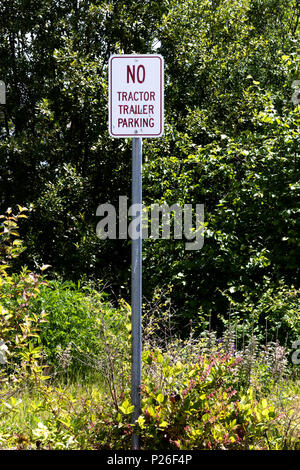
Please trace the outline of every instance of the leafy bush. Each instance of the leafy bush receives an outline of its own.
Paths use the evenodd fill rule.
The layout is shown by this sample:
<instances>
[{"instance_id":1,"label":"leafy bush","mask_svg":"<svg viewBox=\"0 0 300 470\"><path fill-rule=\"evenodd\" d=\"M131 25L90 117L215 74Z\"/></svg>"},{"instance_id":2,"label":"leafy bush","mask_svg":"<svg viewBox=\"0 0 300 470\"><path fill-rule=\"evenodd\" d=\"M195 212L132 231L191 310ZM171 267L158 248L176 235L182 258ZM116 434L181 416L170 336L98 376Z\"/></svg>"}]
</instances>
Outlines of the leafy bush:
<instances>
[{"instance_id":1,"label":"leafy bush","mask_svg":"<svg viewBox=\"0 0 300 470\"><path fill-rule=\"evenodd\" d=\"M125 302L121 301L118 308L114 308L105 298L105 294L94 289L91 285L69 282L62 282L58 280L50 281L40 291L34 307L35 311L43 310L48 313L48 321L43 326L41 333L41 339L48 364L54 366L55 371L75 377L79 373L83 375L92 374L96 371L101 372L106 376L108 371L113 370L112 365L107 363L108 359L114 362L116 368L118 363L120 370L126 356L129 362L128 331L130 327L130 310Z\"/></svg>"},{"instance_id":2,"label":"leafy bush","mask_svg":"<svg viewBox=\"0 0 300 470\"><path fill-rule=\"evenodd\" d=\"M35 314L32 310L32 305L38 294L41 287L45 282L41 276L31 272L25 267L19 274L9 274L10 265L8 264L22 252L24 248L21 241L18 237L18 222L20 218L26 217L24 213L26 209L18 206L19 212L14 216L10 208L5 216L0 216L3 220L0 233L0 253L1 257L0 272L0 330L2 375L2 381L11 384L12 388L26 379L36 381L45 379L42 374L43 368L39 362L42 352L39 335L41 324L46 321L46 314L42 311Z\"/></svg>"},{"instance_id":3,"label":"leafy bush","mask_svg":"<svg viewBox=\"0 0 300 470\"><path fill-rule=\"evenodd\" d=\"M159 449L180 449L184 450L199 449L257 449L268 448L268 442L265 436L270 425L276 417L275 408L265 399L259 401L255 400L255 393L252 388L242 392L237 390L238 380L238 364L241 360L229 355L218 353L208 356L200 356L196 363L178 361L174 362L170 356L164 355L159 351L154 352L146 351L144 355L144 361L148 364L147 373L142 389L143 399L143 413L138 420L144 448Z\"/></svg>"},{"instance_id":4,"label":"leafy bush","mask_svg":"<svg viewBox=\"0 0 300 470\"><path fill-rule=\"evenodd\" d=\"M228 299L230 306L230 314L228 319L222 316L225 327L231 325L237 335L239 344L241 344L243 336L249 338L254 335L262 343L279 341L281 345L291 343L300 337L300 290L293 286L288 286L282 281L275 284L271 282L268 278L265 278L262 286L257 290L250 291L243 286L237 288L233 286L223 292L224 296Z\"/></svg>"},{"instance_id":5,"label":"leafy bush","mask_svg":"<svg viewBox=\"0 0 300 470\"><path fill-rule=\"evenodd\" d=\"M47 359L52 363L57 363L57 350L65 351L70 343L74 343L86 352L91 352L95 350L99 342L99 333L98 320L100 310L104 308L101 297L98 297L98 304L96 307L96 298L93 304L88 297L88 293L84 286L76 285L71 282L62 282L55 280L49 282L47 287L42 289L36 303L36 310L43 309L49 313L47 326L45 325L41 335L47 356Z\"/></svg>"},{"instance_id":6,"label":"leafy bush","mask_svg":"<svg viewBox=\"0 0 300 470\"><path fill-rule=\"evenodd\" d=\"M266 344L264 350L255 336L240 351L230 325L221 339L212 331L195 338L192 326L189 339L183 340L172 336L171 308L167 292L157 296L148 312L143 357L142 413L135 424L131 424L132 405L130 401L130 308L123 300L118 308L113 308L105 299L103 294L90 287L55 281L47 282L42 275L30 272L25 266L19 274L10 273L10 263L24 249L18 237L18 220L24 216L24 209L19 205L19 213L13 215L11 210L4 216L0 234L0 360L1 364L0 423L0 447L20 449L130 449L133 432L140 433L142 449L299 449L298 433L299 409L288 404L299 392L296 385L290 392L284 381L286 369L286 350L276 342ZM61 366L72 370L77 360L96 371L97 388L88 388L55 382L47 382L43 361L44 347L48 358L55 367ZM276 380L285 390L275 389L274 384ZM104 378L99 385L98 376Z\"/></svg>"}]
</instances>

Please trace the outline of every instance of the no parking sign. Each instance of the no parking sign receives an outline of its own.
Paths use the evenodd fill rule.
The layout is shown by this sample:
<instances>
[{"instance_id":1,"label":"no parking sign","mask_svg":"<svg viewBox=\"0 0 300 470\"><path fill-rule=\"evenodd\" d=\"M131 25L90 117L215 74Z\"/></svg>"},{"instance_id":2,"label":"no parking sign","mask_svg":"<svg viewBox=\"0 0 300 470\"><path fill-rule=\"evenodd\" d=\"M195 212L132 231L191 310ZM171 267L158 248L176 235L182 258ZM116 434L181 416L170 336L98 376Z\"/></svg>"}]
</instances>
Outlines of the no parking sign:
<instances>
[{"instance_id":1,"label":"no parking sign","mask_svg":"<svg viewBox=\"0 0 300 470\"><path fill-rule=\"evenodd\" d=\"M109 132L112 137L160 137L163 133L163 119L164 113L163 90L164 86L163 81L163 58L159 55L116 55L110 57L109 66Z\"/></svg>"},{"instance_id":2,"label":"no parking sign","mask_svg":"<svg viewBox=\"0 0 300 470\"><path fill-rule=\"evenodd\" d=\"M118 138L132 138L132 206L137 207L138 233L138 238L132 239L131 250L132 277L131 281L132 289L131 311L132 335L132 360L131 397L134 408L131 421L135 423L141 412L141 399L140 395L141 377L142 330L141 326L142 308L142 180L142 137L152 138L159 137L163 134L164 121L163 78L163 58L159 55L115 55L110 57L109 64L109 132L111 137ZM139 449L139 437L136 433L132 435L132 449Z\"/></svg>"}]
</instances>

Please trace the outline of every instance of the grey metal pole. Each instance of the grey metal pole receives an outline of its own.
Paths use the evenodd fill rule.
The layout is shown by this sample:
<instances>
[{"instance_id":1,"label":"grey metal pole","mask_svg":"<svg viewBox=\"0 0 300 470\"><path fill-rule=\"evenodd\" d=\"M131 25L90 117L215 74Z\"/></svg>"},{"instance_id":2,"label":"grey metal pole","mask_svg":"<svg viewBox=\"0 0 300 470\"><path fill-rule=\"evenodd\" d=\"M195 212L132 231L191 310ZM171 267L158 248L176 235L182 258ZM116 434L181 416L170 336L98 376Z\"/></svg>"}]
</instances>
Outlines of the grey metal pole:
<instances>
[{"instance_id":1,"label":"grey metal pole","mask_svg":"<svg viewBox=\"0 0 300 470\"><path fill-rule=\"evenodd\" d=\"M132 304L132 366L131 389L131 398L134 409L131 422L135 422L140 414L141 410L140 388L141 384L141 364L142 342L142 329L141 325L142 303L142 214L140 214L139 238L132 240L131 256L132 268L131 288ZM137 137L132 139L132 204L140 204L142 207L142 138ZM134 434L132 438L132 450L138 450L140 446L138 435Z\"/></svg>"},{"instance_id":2,"label":"grey metal pole","mask_svg":"<svg viewBox=\"0 0 300 470\"><path fill-rule=\"evenodd\" d=\"M0 104L6 104L6 86L4 81L0 80Z\"/></svg>"}]
</instances>

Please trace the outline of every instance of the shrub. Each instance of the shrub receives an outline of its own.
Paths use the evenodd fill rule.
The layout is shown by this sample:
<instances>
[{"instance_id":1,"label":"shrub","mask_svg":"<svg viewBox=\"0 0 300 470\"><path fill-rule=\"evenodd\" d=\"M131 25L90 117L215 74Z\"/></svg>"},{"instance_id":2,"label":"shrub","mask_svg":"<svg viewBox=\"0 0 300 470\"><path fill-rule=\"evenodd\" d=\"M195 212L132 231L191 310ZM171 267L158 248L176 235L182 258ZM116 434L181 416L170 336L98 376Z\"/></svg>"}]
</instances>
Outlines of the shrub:
<instances>
[{"instance_id":1,"label":"shrub","mask_svg":"<svg viewBox=\"0 0 300 470\"><path fill-rule=\"evenodd\" d=\"M14 216L10 208L5 216L0 216L3 220L0 233L0 253L1 257L0 272L0 336L2 355L1 366L2 382L10 383L12 388L24 380L28 381L32 380L36 381L44 379L42 372L43 368L39 362L42 352L39 336L39 331L42 323L46 321L46 314L42 311L35 314L32 310L32 304L40 291L41 285L45 284L42 276L31 272L25 267L17 274L9 274L11 260L17 257L24 249L22 242L18 237L18 222L20 218L26 217L24 213L26 209L18 206L19 212Z\"/></svg>"},{"instance_id":2,"label":"shrub","mask_svg":"<svg viewBox=\"0 0 300 470\"><path fill-rule=\"evenodd\" d=\"M275 285L265 276L263 285L259 289L247 290L244 286L236 288L233 286L223 293L230 303L230 314L228 319L223 316L223 322L226 327L230 326L234 329L237 336L239 344L241 344L244 336L250 339L254 334L261 343L274 342L279 341L282 346L292 342L300 337L300 290L294 286L286 285L282 280Z\"/></svg>"},{"instance_id":3,"label":"shrub","mask_svg":"<svg viewBox=\"0 0 300 470\"><path fill-rule=\"evenodd\" d=\"M295 406L285 407L298 391L279 400L280 390L272 396L270 391L276 379L283 387L286 364L286 350L276 342L262 346L254 334L242 350L237 350L237 341L230 326L221 339L212 330L196 339L191 326L189 339L183 340L172 336L171 308L168 300L156 298L151 318L151 307L147 319L143 357L142 412L135 424L131 424L132 405L130 401L130 308L123 300L118 308L113 308L105 299L103 294L90 287L55 281L47 282L42 275L30 272L25 266L19 274L10 274L10 262L24 249L17 233L18 218L24 217L24 209L19 205L19 214L13 215L9 209L0 229L0 355L2 387L0 397L0 447L21 449L130 449L132 432L140 433L142 449L179 449L183 450L204 449L263 449L300 448L297 439L299 409ZM97 371L106 381L106 387L98 382L97 392L72 388L72 384L62 385L57 382L46 382L42 360L45 346L47 358L56 366L72 369L77 361Z\"/></svg>"},{"instance_id":4,"label":"shrub","mask_svg":"<svg viewBox=\"0 0 300 470\"><path fill-rule=\"evenodd\" d=\"M55 371L71 379L76 379L78 373L82 378L100 373L105 377L115 369L121 370L125 357L130 362L130 347L128 343L128 334L130 310L124 301L120 301L118 308L114 308L105 298L105 294L88 285L54 280L48 282L48 285L42 288L35 303L35 311L45 310L48 314L48 322L44 324L41 333L41 340L45 351L47 362L54 366Z\"/></svg>"},{"instance_id":5,"label":"shrub","mask_svg":"<svg viewBox=\"0 0 300 470\"><path fill-rule=\"evenodd\" d=\"M183 450L202 449L265 449L269 446L267 435L270 425L276 418L276 413L274 407L266 399L256 400L253 387L243 392L237 390L238 380L238 364L241 359L237 359L232 356L216 352L209 356L200 356L196 363L178 361L174 362L171 357L158 350L156 352L146 351L144 355L144 360L147 365L147 374L142 387L143 402L141 415L138 420L138 428L141 436L144 449L179 449Z\"/></svg>"}]
</instances>

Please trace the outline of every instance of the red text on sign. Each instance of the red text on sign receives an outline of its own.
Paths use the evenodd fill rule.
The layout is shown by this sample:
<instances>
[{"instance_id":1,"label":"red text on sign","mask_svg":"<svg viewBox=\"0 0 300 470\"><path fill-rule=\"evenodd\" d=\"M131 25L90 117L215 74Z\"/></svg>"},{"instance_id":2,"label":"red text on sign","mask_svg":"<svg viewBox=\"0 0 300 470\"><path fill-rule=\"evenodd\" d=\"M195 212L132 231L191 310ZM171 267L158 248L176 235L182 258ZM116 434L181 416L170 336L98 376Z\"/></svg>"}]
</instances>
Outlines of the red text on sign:
<instances>
[{"instance_id":1,"label":"red text on sign","mask_svg":"<svg viewBox=\"0 0 300 470\"><path fill-rule=\"evenodd\" d=\"M129 83L130 77L133 84L134 82L135 84L135 79L137 78L138 83L143 83L145 79L145 68L143 65L139 65L137 68L137 72L135 75L135 66L134 64L131 68L128 64L127 66L127 83Z\"/></svg>"}]
</instances>

